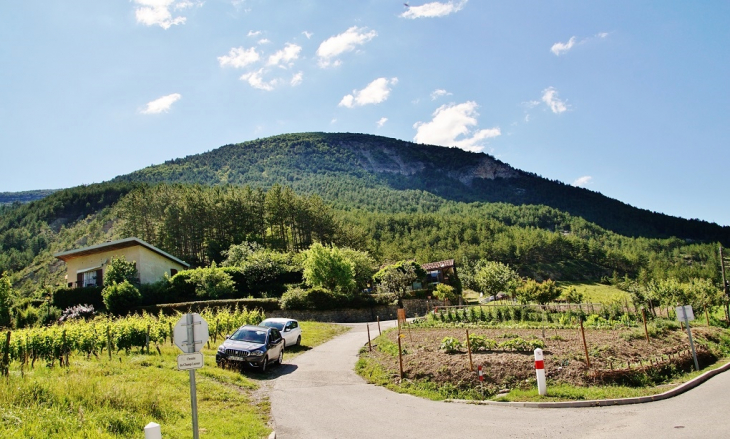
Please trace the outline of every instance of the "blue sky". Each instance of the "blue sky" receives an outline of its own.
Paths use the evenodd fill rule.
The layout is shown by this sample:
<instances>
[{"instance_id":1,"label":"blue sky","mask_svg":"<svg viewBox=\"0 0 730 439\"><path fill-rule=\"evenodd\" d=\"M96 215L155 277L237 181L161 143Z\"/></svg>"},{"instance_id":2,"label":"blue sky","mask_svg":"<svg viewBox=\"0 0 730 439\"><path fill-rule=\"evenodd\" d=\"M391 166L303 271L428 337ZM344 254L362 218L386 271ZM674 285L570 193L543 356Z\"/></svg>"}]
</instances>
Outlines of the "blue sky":
<instances>
[{"instance_id":1,"label":"blue sky","mask_svg":"<svg viewBox=\"0 0 730 439\"><path fill-rule=\"evenodd\" d=\"M517 168L596 191L641 208L730 225L728 140L730 136L730 1L549 1L491 2L479 0L423 1L365 0L353 1L279 0L119 0L29 1L0 2L0 140L3 170L0 174L0 191L60 188L103 181L165 160L208 151L220 146L283 133L319 131L371 133L406 140L487 152Z\"/></svg>"}]
</instances>

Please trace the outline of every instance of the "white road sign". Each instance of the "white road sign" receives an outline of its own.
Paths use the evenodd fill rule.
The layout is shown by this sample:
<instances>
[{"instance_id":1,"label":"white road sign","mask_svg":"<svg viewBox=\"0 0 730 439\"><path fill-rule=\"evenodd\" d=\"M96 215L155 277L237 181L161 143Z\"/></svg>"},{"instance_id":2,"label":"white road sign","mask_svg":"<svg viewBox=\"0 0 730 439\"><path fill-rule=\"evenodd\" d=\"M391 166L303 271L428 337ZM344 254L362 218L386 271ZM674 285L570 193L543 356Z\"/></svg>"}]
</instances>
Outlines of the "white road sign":
<instances>
[{"instance_id":1,"label":"white road sign","mask_svg":"<svg viewBox=\"0 0 730 439\"><path fill-rule=\"evenodd\" d=\"M686 320L691 321L695 320L695 315L694 317L692 306L688 305L684 306L679 306L675 309L677 320L684 322L685 320L685 312L686 314Z\"/></svg>"},{"instance_id":2,"label":"white road sign","mask_svg":"<svg viewBox=\"0 0 730 439\"><path fill-rule=\"evenodd\" d=\"M209 339L209 331L208 324L198 313L192 313L193 340L188 340L188 316L191 314L184 314L174 327L173 332L174 343L185 353L199 352Z\"/></svg>"},{"instance_id":3,"label":"white road sign","mask_svg":"<svg viewBox=\"0 0 730 439\"><path fill-rule=\"evenodd\" d=\"M199 352L189 354L184 354L178 355L177 359L178 365L178 370L189 370L202 368L204 364L203 354Z\"/></svg>"}]
</instances>

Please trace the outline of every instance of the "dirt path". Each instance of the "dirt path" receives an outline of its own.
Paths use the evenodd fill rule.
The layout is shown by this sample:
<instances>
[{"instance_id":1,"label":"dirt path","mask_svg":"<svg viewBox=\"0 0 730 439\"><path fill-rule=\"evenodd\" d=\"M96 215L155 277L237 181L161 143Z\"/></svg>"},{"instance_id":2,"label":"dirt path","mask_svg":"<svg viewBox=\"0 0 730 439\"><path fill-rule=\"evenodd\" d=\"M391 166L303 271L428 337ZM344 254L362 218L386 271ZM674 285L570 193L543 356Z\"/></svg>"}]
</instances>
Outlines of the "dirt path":
<instances>
[{"instance_id":1,"label":"dirt path","mask_svg":"<svg viewBox=\"0 0 730 439\"><path fill-rule=\"evenodd\" d=\"M399 394L366 383L353 372L359 349L368 342L365 324L356 324L351 331L311 350L293 360L276 380L271 393L272 414L278 439L331 438L355 439L362 438L479 438L488 437L528 438L535 437L592 438L639 437L643 439L658 438L705 438L726 437L730 428L730 400L726 396L730 389L730 374L725 373L713 378L698 388L673 399L646 404L627 406L578 409L535 409L455 404L425 400L408 395ZM385 322L382 328L394 326L394 322Z\"/></svg>"}]
</instances>

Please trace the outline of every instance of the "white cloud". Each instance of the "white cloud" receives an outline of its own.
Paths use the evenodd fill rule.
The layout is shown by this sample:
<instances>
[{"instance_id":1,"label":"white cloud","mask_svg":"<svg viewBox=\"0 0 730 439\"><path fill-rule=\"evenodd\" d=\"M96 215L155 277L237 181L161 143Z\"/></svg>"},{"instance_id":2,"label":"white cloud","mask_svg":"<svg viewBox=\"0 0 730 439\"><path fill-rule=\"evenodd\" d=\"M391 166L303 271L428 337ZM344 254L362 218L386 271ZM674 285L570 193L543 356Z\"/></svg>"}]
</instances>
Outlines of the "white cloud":
<instances>
[{"instance_id":1,"label":"white cloud","mask_svg":"<svg viewBox=\"0 0 730 439\"><path fill-rule=\"evenodd\" d=\"M576 41L576 36L572 36L567 43L563 43L559 42L554 44L551 48L551 52L558 56L567 52L575 45Z\"/></svg>"},{"instance_id":2,"label":"white cloud","mask_svg":"<svg viewBox=\"0 0 730 439\"><path fill-rule=\"evenodd\" d=\"M390 86L397 84L398 80L396 77L390 79L384 78L378 78L370 83L363 90L353 90L353 94L349 94L343 97L339 105L349 108L371 104L378 104L388 99L391 90Z\"/></svg>"},{"instance_id":3,"label":"white cloud","mask_svg":"<svg viewBox=\"0 0 730 439\"><path fill-rule=\"evenodd\" d=\"M343 33L329 38L321 43L316 53L319 58L319 66L326 67L332 64L336 66L340 64L339 60L332 60L343 53L352 51L368 42L377 35L377 31L369 31L365 28L360 28L353 26L348 29Z\"/></svg>"},{"instance_id":4,"label":"white cloud","mask_svg":"<svg viewBox=\"0 0 730 439\"><path fill-rule=\"evenodd\" d=\"M388 118L384 117L383 117L376 122L376 123L378 127L379 128L383 126L388 120Z\"/></svg>"},{"instance_id":5,"label":"white cloud","mask_svg":"<svg viewBox=\"0 0 730 439\"><path fill-rule=\"evenodd\" d=\"M583 187L591 183L592 181L592 177L590 176L582 176L574 181L571 186L579 187Z\"/></svg>"},{"instance_id":6,"label":"white cloud","mask_svg":"<svg viewBox=\"0 0 730 439\"><path fill-rule=\"evenodd\" d=\"M301 84L303 80L303 72L300 71L293 75L292 80L291 78L290 85L293 86L297 86Z\"/></svg>"},{"instance_id":7,"label":"white cloud","mask_svg":"<svg viewBox=\"0 0 730 439\"><path fill-rule=\"evenodd\" d=\"M549 87L543 91L542 101L550 108L553 113L558 114L567 111L567 104L559 99L557 90L553 87Z\"/></svg>"},{"instance_id":8,"label":"white cloud","mask_svg":"<svg viewBox=\"0 0 730 439\"><path fill-rule=\"evenodd\" d=\"M263 38L256 43L259 45L261 45L270 43L270 40Z\"/></svg>"},{"instance_id":9,"label":"white cloud","mask_svg":"<svg viewBox=\"0 0 730 439\"><path fill-rule=\"evenodd\" d=\"M531 109L539 105L540 103L540 101L535 100L531 100L529 101L523 102L522 105L528 109Z\"/></svg>"},{"instance_id":10,"label":"white cloud","mask_svg":"<svg viewBox=\"0 0 730 439\"><path fill-rule=\"evenodd\" d=\"M301 33L308 39L310 39L313 35L313 33L312 32L304 31Z\"/></svg>"},{"instance_id":11,"label":"white cloud","mask_svg":"<svg viewBox=\"0 0 730 439\"><path fill-rule=\"evenodd\" d=\"M157 114L165 112L168 112L172 105L172 104L181 99L181 95L178 93L174 93L169 95L163 96L157 99L147 103L145 109L140 111L143 114Z\"/></svg>"},{"instance_id":12,"label":"white cloud","mask_svg":"<svg viewBox=\"0 0 730 439\"><path fill-rule=\"evenodd\" d=\"M411 19L441 17L457 12L462 9L468 0L463 0L456 2L451 0L447 2L434 2L428 3L418 6L408 6L406 11L399 16L401 17Z\"/></svg>"},{"instance_id":13,"label":"white cloud","mask_svg":"<svg viewBox=\"0 0 730 439\"><path fill-rule=\"evenodd\" d=\"M609 33L607 32L603 32L596 34L596 37L603 39L607 37L608 37Z\"/></svg>"},{"instance_id":14,"label":"white cloud","mask_svg":"<svg viewBox=\"0 0 730 439\"><path fill-rule=\"evenodd\" d=\"M251 87L262 90L267 91L272 91L278 83L277 78L267 82L263 80L263 68L259 70L254 72L250 72L242 75L240 79L248 82Z\"/></svg>"},{"instance_id":15,"label":"white cloud","mask_svg":"<svg viewBox=\"0 0 730 439\"><path fill-rule=\"evenodd\" d=\"M249 37L254 37L259 36L262 32L260 31L256 31L250 30L247 35Z\"/></svg>"},{"instance_id":16,"label":"white cloud","mask_svg":"<svg viewBox=\"0 0 730 439\"><path fill-rule=\"evenodd\" d=\"M431 100L435 100L440 97L444 96L448 96L452 95L452 93L445 91L447 90L441 89L435 89L431 94Z\"/></svg>"},{"instance_id":17,"label":"white cloud","mask_svg":"<svg viewBox=\"0 0 730 439\"><path fill-rule=\"evenodd\" d=\"M267 65L274 65L286 68L286 66L291 64L292 61L298 59L300 53L303 47L291 43L287 43L283 49L278 51L274 54L269 57Z\"/></svg>"},{"instance_id":18,"label":"white cloud","mask_svg":"<svg viewBox=\"0 0 730 439\"><path fill-rule=\"evenodd\" d=\"M478 152L483 151L484 147L480 141L501 136L501 131L499 127L472 131L472 128L477 126L477 111L478 105L471 100L461 104L448 104L440 106L433 114L433 119L429 122L418 122L412 126L418 131L414 138L414 142L461 148L465 150Z\"/></svg>"},{"instance_id":19,"label":"white cloud","mask_svg":"<svg viewBox=\"0 0 730 439\"><path fill-rule=\"evenodd\" d=\"M242 68L257 61L261 58L255 48L244 49L242 46L237 48L231 48L228 55L217 57L221 67L230 66L236 68Z\"/></svg>"},{"instance_id":20,"label":"white cloud","mask_svg":"<svg viewBox=\"0 0 730 439\"><path fill-rule=\"evenodd\" d=\"M330 122L330 124L334 124L337 123L337 119L335 118L333 118Z\"/></svg>"},{"instance_id":21,"label":"white cloud","mask_svg":"<svg viewBox=\"0 0 730 439\"><path fill-rule=\"evenodd\" d=\"M132 0L136 6L135 11L136 22L149 26L158 25L164 29L169 29L172 25L184 24L186 21L186 17L182 16L173 17L171 10L179 11L197 6L202 6L203 2L199 1L183 0L179 1L173 0Z\"/></svg>"}]
</instances>

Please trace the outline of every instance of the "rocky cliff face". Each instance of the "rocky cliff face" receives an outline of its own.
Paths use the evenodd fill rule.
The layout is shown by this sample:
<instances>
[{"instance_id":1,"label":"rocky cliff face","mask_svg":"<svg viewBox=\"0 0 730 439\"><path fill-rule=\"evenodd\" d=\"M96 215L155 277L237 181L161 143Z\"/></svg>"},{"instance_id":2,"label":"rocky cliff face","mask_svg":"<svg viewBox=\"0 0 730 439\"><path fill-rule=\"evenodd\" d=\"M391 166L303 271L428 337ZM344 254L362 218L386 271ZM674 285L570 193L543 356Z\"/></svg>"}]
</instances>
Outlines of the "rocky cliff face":
<instances>
[{"instance_id":1,"label":"rocky cliff face","mask_svg":"<svg viewBox=\"0 0 730 439\"><path fill-rule=\"evenodd\" d=\"M350 149L357 154L360 164L365 170L375 173L391 173L409 176L428 171L446 172L449 177L460 181L469 186L475 178L487 179L504 178L514 178L520 175L518 171L506 164L501 162L486 154L473 154L466 164L457 165L452 163L435 163L433 159L429 160L428 153L420 160L413 158L411 153L409 158L404 158L402 151L395 147L389 145L357 144L349 144Z\"/></svg>"}]
</instances>

